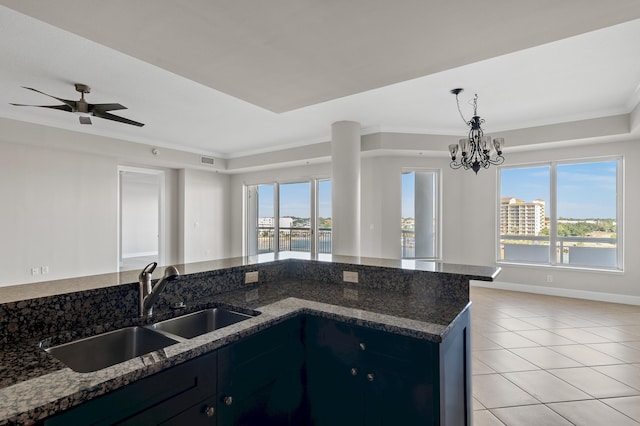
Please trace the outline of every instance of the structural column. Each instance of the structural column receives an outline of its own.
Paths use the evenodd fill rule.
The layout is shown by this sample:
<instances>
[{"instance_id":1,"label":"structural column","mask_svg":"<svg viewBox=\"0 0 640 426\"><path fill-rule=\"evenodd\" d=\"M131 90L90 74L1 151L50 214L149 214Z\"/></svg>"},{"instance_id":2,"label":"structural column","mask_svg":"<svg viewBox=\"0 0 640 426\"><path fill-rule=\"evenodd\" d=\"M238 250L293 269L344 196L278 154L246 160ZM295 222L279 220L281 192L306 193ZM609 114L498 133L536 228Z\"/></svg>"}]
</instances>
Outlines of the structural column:
<instances>
[{"instance_id":1,"label":"structural column","mask_svg":"<svg viewBox=\"0 0 640 426\"><path fill-rule=\"evenodd\" d=\"M360 160L361 140L359 123L348 121L332 123L332 253L337 255L360 256L360 173L361 165Z\"/></svg>"}]
</instances>

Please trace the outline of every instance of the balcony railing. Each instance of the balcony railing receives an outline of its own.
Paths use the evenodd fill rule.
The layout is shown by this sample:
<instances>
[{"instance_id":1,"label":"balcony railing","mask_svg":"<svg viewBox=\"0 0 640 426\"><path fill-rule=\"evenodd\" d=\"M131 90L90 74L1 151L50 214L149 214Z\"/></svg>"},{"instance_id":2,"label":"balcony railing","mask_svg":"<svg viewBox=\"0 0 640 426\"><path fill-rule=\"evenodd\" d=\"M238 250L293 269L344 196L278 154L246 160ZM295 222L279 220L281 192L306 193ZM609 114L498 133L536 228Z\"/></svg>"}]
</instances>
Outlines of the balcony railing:
<instances>
[{"instance_id":1,"label":"balcony railing","mask_svg":"<svg viewBox=\"0 0 640 426\"><path fill-rule=\"evenodd\" d=\"M310 228L287 227L288 228L280 227L278 242L280 251L288 251L311 252L311 242L312 236ZM275 249L275 229L272 227L258 227L258 253L264 253L273 252ZM318 253L331 253L332 232L331 228L319 228L317 244Z\"/></svg>"},{"instance_id":2,"label":"balcony railing","mask_svg":"<svg viewBox=\"0 0 640 426\"><path fill-rule=\"evenodd\" d=\"M402 258L415 258L415 231L406 230L402 230L401 233Z\"/></svg>"},{"instance_id":3,"label":"balcony railing","mask_svg":"<svg viewBox=\"0 0 640 426\"><path fill-rule=\"evenodd\" d=\"M562 265L585 266L612 268L618 268L617 251L617 238L567 237L557 237L554 263ZM549 248L550 240L548 236L500 235L500 259L506 261L540 263L550 263L550 256L551 252Z\"/></svg>"}]
</instances>

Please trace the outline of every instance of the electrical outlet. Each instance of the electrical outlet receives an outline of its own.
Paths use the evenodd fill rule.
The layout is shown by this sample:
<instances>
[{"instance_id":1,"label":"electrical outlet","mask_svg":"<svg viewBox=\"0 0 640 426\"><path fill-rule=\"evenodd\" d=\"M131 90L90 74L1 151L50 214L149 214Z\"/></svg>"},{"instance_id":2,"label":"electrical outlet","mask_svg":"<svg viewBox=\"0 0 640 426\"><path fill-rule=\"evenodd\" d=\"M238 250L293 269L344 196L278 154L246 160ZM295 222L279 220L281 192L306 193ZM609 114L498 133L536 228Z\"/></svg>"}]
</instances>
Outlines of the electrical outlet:
<instances>
[{"instance_id":1,"label":"electrical outlet","mask_svg":"<svg viewBox=\"0 0 640 426\"><path fill-rule=\"evenodd\" d=\"M250 302L255 301L259 299L259 292L257 288L254 289L249 291L248 290L245 294L245 300L246 302Z\"/></svg>"},{"instance_id":2,"label":"electrical outlet","mask_svg":"<svg viewBox=\"0 0 640 426\"><path fill-rule=\"evenodd\" d=\"M343 291L343 296L345 299L357 301L358 299L358 291L354 289L349 288L345 288Z\"/></svg>"},{"instance_id":3,"label":"electrical outlet","mask_svg":"<svg viewBox=\"0 0 640 426\"><path fill-rule=\"evenodd\" d=\"M257 271L253 271L255 272L249 272L245 273L245 284L254 283L258 282L259 278L259 272Z\"/></svg>"},{"instance_id":4,"label":"electrical outlet","mask_svg":"<svg viewBox=\"0 0 640 426\"><path fill-rule=\"evenodd\" d=\"M42 266L41 269L41 274L48 274L49 272L49 266Z\"/></svg>"},{"instance_id":5,"label":"electrical outlet","mask_svg":"<svg viewBox=\"0 0 640 426\"><path fill-rule=\"evenodd\" d=\"M358 272L350 271L343 271L343 281L348 282L354 283L358 283Z\"/></svg>"},{"instance_id":6,"label":"electrical outlet","mask_svg":"<svg viewBox=\"0 0 640 426\"><path fill-rule=\"evenodd\" d=\"M31 270L31 275L33 276L40 275L40 268L38 267L32 267Z\"/></svg>"},{"instance_id":7,"label":"electrical outlet","mask_svg":"<svg viewBox=\"0 0 640 426\"><path fill-rule=\"evenodd\" d=\"M553 276L551 275L547 275L547 277L546 278L548 283L552 283L553 281Z\"/></svg>"}]
</instances>

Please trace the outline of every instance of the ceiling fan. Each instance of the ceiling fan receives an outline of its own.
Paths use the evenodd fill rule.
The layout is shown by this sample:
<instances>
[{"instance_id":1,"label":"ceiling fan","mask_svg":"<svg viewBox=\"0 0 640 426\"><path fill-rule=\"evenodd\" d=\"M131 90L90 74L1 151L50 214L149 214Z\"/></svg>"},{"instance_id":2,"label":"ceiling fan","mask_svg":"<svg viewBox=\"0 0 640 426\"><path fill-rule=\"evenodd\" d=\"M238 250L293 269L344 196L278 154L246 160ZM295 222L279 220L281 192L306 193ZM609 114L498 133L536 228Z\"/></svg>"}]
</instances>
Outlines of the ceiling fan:
<instances>
[{"instance_id":1,"label":"ceiling fan","mask_svg":"<svg viewBox=\"0 0 640 426\"><path fill-rule=\"evenodd\" d=\"M53 98L63 103L63 105L30 105L11 103L11 105L18 106L23 106L40 107L60 110L74 113L79 115L79 120L81 124L92 124L90 116L93 116L141 127L145 124L138 122L109 113L108 111L127 109L125 106L117 103L110 103L92 104L85 101L84 95L90 92L90 86L83 84L75 83L75 90L80 92L81 96L80 100L76 101L59 98L48 94L33 88L22 86L24 88Z\"/></svg>"}]
</instances>

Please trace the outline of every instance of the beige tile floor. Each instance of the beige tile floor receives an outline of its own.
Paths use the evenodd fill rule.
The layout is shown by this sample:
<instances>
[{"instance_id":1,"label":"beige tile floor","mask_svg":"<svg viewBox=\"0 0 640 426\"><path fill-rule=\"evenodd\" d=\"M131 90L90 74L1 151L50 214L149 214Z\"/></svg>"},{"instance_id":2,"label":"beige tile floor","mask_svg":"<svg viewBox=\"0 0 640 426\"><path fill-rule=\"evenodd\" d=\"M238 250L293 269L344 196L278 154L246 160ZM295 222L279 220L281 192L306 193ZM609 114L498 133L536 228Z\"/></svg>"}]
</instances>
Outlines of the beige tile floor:
<instances>
[{"instance_id":1,"label":"beige tile floor","mask_svg":"<svg viewBox=\"0 0 640 426\"><path fill-rule=\"evenodd\" d=\"M597 426L640 425L640 306L616 304L473 287L471 291L472 309L472 362L474 409L474 426L541 426L562 425Z\"/></svg>"}]
</instances>

